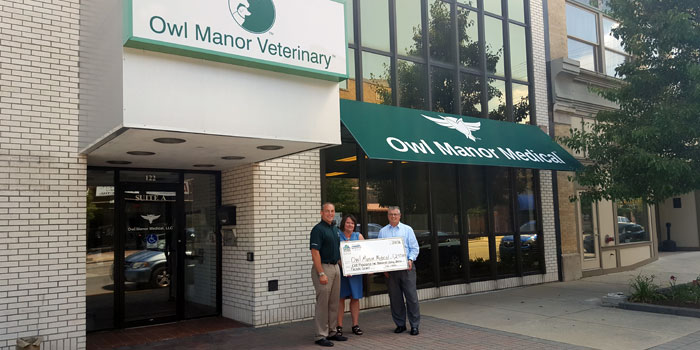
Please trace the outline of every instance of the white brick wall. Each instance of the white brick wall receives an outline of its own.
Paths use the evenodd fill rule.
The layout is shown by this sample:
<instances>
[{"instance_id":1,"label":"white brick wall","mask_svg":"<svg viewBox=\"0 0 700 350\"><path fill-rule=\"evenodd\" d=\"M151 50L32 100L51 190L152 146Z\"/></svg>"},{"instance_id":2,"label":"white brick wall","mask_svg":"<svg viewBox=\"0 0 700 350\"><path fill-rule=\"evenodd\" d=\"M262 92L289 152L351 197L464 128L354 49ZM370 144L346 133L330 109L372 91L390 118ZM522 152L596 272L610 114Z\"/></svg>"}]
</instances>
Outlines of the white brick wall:
<instances>
[{"instance_id":1,"label":"white brick wall","mask_svg":"<svg viewBox=\"0 0 700 350\"><path fill-rule=\"evenodd\" d=\"M314 292L310 277L311 260L308 245L309 230L320 220L320 196L319 151L312 151L252 165L243 166L222 174L222 200L224 204L233 204L237 206L237 219L238 247L224 247L223 266L223 306L224 316L255 325L265 325L307 318L313 314ZM275 292L268 292L268 280L278 280L279 290ZM253 252L255 257L253 262L246 261L246 252Z\"/></svg>"},{"instance_id":2,"label":"white brick wall","mask_svg":"<svg viewBox=\"0 0 700 350\"><path fill-rule=\"evenodd\" d=\"M42 349L85 349L85 213L86 163L78 154L78 74L79 0L34 1L2 0L0 4L0 350L15 349L17 337L41 335L46 341Z\"/></svg>"},{"instance_id":3,"label":"white brick wall","mask_svg":"<svg viewBox=\"0 0 700 350\"><path fill-rule=\"evenodd\" d=\"M534 74L533 79L535 94L533 98L533 111L536 116L536 124L549 134L549 125L546 65L545 45L546 41L543 17L543 2L538 0L530 0L530 15ZM540 183L545 254L545 263L547 274L545 278L545 282L558 280L558 271L556 251L556 242L554 220L554 207L552 181L552 171L540 171Z\"/></svg>"}]
</instances>

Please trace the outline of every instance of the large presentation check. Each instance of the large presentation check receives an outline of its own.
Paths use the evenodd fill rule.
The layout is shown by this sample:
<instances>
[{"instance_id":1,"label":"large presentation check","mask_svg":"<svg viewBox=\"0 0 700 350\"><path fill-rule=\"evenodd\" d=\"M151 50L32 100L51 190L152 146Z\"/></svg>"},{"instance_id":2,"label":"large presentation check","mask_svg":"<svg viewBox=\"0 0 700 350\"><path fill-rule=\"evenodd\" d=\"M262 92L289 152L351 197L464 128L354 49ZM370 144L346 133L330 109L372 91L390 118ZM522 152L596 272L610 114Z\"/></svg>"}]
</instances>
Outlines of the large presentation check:
<instances>
[{"instance_id":1,"label":"large presentation check","mask_svg":"<svg viewBox=\"0 0 700 350\"><path fill-rule=\"evenodd\" d=\"M346 276L400 270L404 270L408 268L407 261L407 254L402 237L397 238L373 239L354 241L344 241L340 243L340 248L343 270L343 274Z\"/></svg>"}]
</instances>

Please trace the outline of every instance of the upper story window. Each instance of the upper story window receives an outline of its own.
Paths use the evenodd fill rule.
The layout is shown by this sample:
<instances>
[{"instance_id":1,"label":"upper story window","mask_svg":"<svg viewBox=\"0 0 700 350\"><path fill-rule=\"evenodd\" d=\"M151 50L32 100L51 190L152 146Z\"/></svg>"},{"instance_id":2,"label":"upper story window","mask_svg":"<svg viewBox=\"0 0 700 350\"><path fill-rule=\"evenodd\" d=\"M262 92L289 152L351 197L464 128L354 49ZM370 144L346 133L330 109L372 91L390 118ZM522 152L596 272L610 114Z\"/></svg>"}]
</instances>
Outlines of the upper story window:
<instances>
[{"instance_id":1,"label":"upper story window","mask_svg":"<svg viewBox=\"0 0 700 350\"><path fill-rule=\"evenodd\" d=\"M624 62L628 57L624 51L621 41L612 36L612 30L620 24L607 17L599 10L605 8L605 3L594 0L577 0L577 3L582 3L590 6L582 6L572 3L566 3L567 41L568 57L579 61L581 68L602 73L611 76L616 76L615 68Z\"/></svg>"},{"instance_id":2,"label":"upper story window","mask_svg":"<svg viewBox=\"0 0 700 350\"><path fill-rule=\"evenodd\" d=\"M361 100L367 102L493 119L530 124L530 102L532 62L530 58L529 1L523 0L346 0L346 28L354 33L348 33L349 79L341 84L341 98Z\"/></svg>"}]
</instances>

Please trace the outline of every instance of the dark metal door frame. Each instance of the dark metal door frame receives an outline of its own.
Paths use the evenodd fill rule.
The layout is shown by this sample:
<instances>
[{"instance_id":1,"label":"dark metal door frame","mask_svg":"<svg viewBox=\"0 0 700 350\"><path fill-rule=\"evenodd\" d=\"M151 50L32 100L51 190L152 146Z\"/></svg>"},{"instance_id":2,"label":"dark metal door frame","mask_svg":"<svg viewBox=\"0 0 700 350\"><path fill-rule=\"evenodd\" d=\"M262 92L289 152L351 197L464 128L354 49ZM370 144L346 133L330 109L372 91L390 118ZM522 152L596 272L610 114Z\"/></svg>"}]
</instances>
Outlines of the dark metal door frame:
<instances>
[{"instance_id":1,"label":"dark metal door frame","mask_svg":"<svg viewBox=\"0 0 700 350\"><path fill-rule=\"evenodd\" d=\"M176 321L184 319L184 272L185 241L184 236L184 189L182 183L131 183L115 181L115 224L117 228L115 238L114 277L115 296L114 301L115 316L114 323L117 328L127 328ZM176 192L176 198L175 209L173 218L176 248L176 260L177 264L171 280L176 282L176 312L173 316L153 318L126 322L125 317L125 290L124 286L125 240L126 235L123 231L126 219L124 194L125 190L140 190Z\"/></svg>"}]
</instances>

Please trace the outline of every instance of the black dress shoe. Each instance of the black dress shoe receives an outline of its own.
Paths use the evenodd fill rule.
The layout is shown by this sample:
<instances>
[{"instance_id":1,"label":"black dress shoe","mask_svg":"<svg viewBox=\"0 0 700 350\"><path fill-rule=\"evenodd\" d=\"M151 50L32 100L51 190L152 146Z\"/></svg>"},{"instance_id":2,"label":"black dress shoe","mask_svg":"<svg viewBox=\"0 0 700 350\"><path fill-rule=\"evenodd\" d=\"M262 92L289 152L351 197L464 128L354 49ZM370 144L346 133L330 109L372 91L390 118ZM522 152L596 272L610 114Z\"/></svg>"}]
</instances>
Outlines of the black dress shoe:
<instances>
[{"instance_id":1,"label":"black dress shoe","mask_svg":"<svg viewBox=\"0 0 700 350\"><path fill-rule=\"evenodd\" d=\"M404 326L397 326L395 330L394 329L394 333L401 333L405 331L406 331L407 328Z\"/></svg>"},{"instance_id":2,"label":"black dress shoe","mask_svg":"<svg viewBox=\"0 0 700 350\"><path fill-rule=\"evenodd\" d=\"M340 335L336 333L335 335L327 337L326 339L328 340L341 341L347 341L348 339L347 337Z\"/></svg>"},{"instance_id":3,"label":"black dress shoe","mask_svg":"<svg viewBox=\"0 0 700 350\"><path fill-rule=\"evenodd\" d=\"M419 332L418 328L414 327L412 327L410 332L411 333L409 334L414 336L419 334Z\"/></svg>"},{"instance_id":4,"label":"black dress shoe","mask_svg":"<svg viewBox=\"0 0 700 350\"><path fill-rule=\"evenodd\" d=\"M321 339L315 341L315 344L326 347L331 347L335 345L330 341L325 338L321 338Z\"/></svg>"}]
</instances>

